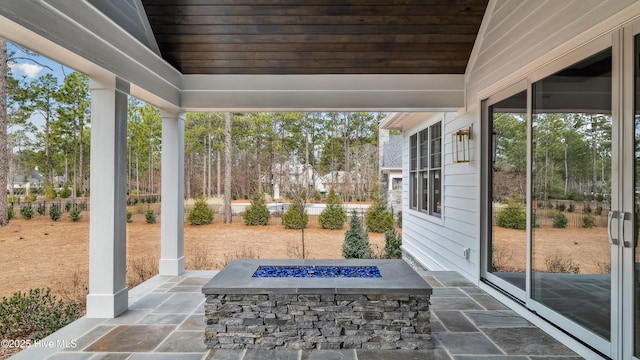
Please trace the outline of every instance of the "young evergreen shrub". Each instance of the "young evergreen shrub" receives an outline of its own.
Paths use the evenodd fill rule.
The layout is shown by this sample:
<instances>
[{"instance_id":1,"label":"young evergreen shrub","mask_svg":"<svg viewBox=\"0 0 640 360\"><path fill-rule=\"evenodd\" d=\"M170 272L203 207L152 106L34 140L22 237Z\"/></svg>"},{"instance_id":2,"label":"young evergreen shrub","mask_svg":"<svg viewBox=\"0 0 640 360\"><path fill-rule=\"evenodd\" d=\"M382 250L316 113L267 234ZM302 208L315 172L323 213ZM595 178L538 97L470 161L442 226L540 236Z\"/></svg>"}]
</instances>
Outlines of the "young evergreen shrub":
<instances>
[{"instance_id":1,"label":"young evergreen shrub","mask_svg":"<svg viewBox=\"0 0 640 360\"><path fill-rule=\"evenodd\" d=\"M372 258L372 251L369 242L368 236L364 231L361 223L357 215L355 210L353 210L351 215L350 224L350 228L346 231L342 249L342 253L345 259L365 259Z\"/></svg>"},{"instance_id":2,"label":"young evergreen shrub","mask_svg":"<svg viewBox=\"0 0 640 360\"><path fill-rule=\"evenodd\" d=\"M29 220L33 217L34 213L34 211L30 203L25 206L21 207L20 211L21 215L25 220Z\"/></svg>"},{"instance_id":3,"label":"young evergreen shrub","mask_svg":"<svg viewBox=\"0 0 640 360\"><path fill-rule=\"evenodd\" d=\"M340 198L337 195L333 189L331 189L327 197L327 204L326 208L322 211L319 217L319 221L323 229L329 229L333 230L338 229L342 229L347 218L346 213L341 204Z\"/></svg>"},{"instance_id":4,"label":"young evergreen shrub","mask_svg":"<svg viewBox=\"0 0 640 360\"><path fill-rule=\"evenodd\" d=\"M368 210L366 214L366 226L368 232L380 233L384 233L388 230L393 229L394 220L393 218L393 214L386 206L386 202L382 198L378 197L374 201L370 208Z\"/></svg>"},{"instance_id":5,"label":"young evergreen shrub","mask_svg":"<svg viewBox=\"0 0 640 360\"><path fill-rule=\"evenodd\" d=\"M196 200L196 201L188 216L188 220L191 225L203 225L210 224L214 219L214 214L212 209L208 205L204 198L200 198Z\"/></svg>"},{"instance_id":6,"label":"young evergreen shrub","mask_svg":"<svg viewBox=\"0 0 640 360\"><path fill-rule=\"evenodd\" d=\"M558 204L557 208L560 212L564 212L566 209L566 204L562 203L560 204Z\"/></svg>"},{"instance_id":7,"label":"young evergreen shrub","mask_svg":"<svg viewBox=\"0 0 640 360\"><path fill-rule=\"evenodd\" d=\"M145 214L146 223L149 224L155 224L156 222L156 215L153 209L148 209Z\"/></svg>"},{"instance_id":8,"label":"young evergreen shrub","mask_svg":"<svg viewBox=\"0 0 640 360\"><path fill-rule=\"evenodd\" d=\"M57 196L57 194L53 186L54 185L47 185L45 188L45 200L49 201L55 199Z\"/></svg>"},{"instance_id":9,"label":"young evergreen shrub","mask_svg":"<svg viewBox=\"0 0 640 360\"><path fill-rule=\"evenodd\" d=\"M263 225L267 225L269 221L271 215L266 205L265 197L263 192L257 192L252 195L251 203L245 210L243 214L243 218L246 225L250 226Z\"/></svg>"},{"instance_id":10,"label":"young evergreen shrub","mask_svg":"<svg viewBox=\"0 0 640 360\"><path fill-rule=\"evenodd\" d=\"M126 213L126 222L128 223L132 223L132 212L129 210L127 210Z\"/></svg>"},{"instance_id":11,"label":"young evergreen shrub","mask_svg":"<svg viewBox=\"0 0 640 360\"><path fill-rule=\"evenodd\" d=\"M61 189L60 193L60 197L63 198L68 198L71 196L72 192L70 188L66 185Z\"/></svg>"},{"instance_id":12,"label":"young evergreen shrub","mask_svg":"<svg viewBox=\"0 0 640 360\"><path fill-rule=\"evenodd\" d=\"M9 205L8 208L8 212L7 216L9 220L13 219L15 217L15 213L14 210L13 205Z\"/></svg>"},{"instance_id":13,"label":"young evergreen shrub","mask_svg":"<svg viewBox=\"0 0 640 360\"><path fill-rule=\"evenodd\" d=\"M506 228L517 229L523 230L526 229L526 213L524 205L518 201L513 199L508 201L507 206L499 211L496 218L496 222L498 226Z\"/></svg>"},{"instance_id":14,"label":"young evergreen shrub","mask_svg":"<svg viewBox=\"0 0 640 360\"><path fill-rule=\"evenodd\" d=\"M59 205L57 204L52 204L49 209L49 215L51 219L51 220L56 221L61 217L61 210Z\"/></svg>"},{"instance_id":15,"label":"young evergreen shrub","mask_svg":"<svg viewBox=\"0 0 640 360\"><path fill-rule=\"evenodd\" d=\"M572 203L571 203L568 208L567 211L571 213L575 211L575 205Z\"/></svg>"},{"instance_id":16,"label":"young evergreen shrub","mask_svg":"<svg viewBox=\"0 0 640 360\"><path fill-rule=\"evenodd\" d=\"M566 228L568 224L568 220L564 213L560 212L555 215L553 223L553 227L556 228Z\"/></svg>"},{"instance_id":17,"label":"young evergreen shrub","mask_svg":"<svg viewBox=\"0 0 640 360\"><path fill-rule=\"evenodd\" d=\"M25 196L25 201L29 202L33 202L37 200L37 194L35 192L31 192L31 193Z\"/></svg>"},{"instance_id":18,"label":"young evergreen shrub","mask_svg":"<svg viewBox=\"0 0 640 360\"><path fill-rule=\"evenodd\" d=\"M74 303L64 305L63 301L50 293L50 289L32 289L27 293L17 292L10 298L3 297L0 303L0 337L5 339L8 338L27 338L33 340L40 340L77 319L81 315L79 306Z\"/></svg>"},{"instance_id":19,"label":"young evergreen shrub","mask_svg":"<svg viewBox=\"0 0 640 360\"><path fill-rule=\"evenodd\" d=\"M82 213L82 210L78 209L80 208L74 207L69 213L69 218L72 222L76 222L80 221L83 217L81 213Z\"/></svg>"},{"instance_id":20,"label":"young evergreen shrub","mask_svg":"<svg viewBox=\"0 0 640 360\"><path fill-rule=\"evenodd\" d=\"M591 228L596 226L596 219L594 215L589 214L585 214L582 218L582 227L585 228Z\"/></svg>"},{"instance_id":21,"label":"young evergreen shrub","mask_svg":"<svg viewBox=\"0 0 640 360\"><path fill-rule=\"evenodd\" d=\"M39 215L45 215L46 208L44 203L40 203L39 205L38 203L36 210Z\"/></svg>"},{"instance_id":22,"label":"young evergreen shrub","mask_svg":"<svg viewBox=\"0 0 640 360\"><path fill-rule=\"evenodd\" d=\"M308 223L309 218L307 214L301 197L295 196L293 203L289 207L283 216L283 223L286 229L300 229L305 228Z\"/></svg>"},{"instance_id":23,"label":"young evergreen shrub","mask_svg":"<svg viewBox=\"0 0 640 360\"><path fill-rule=\"evenodd\" d=\"M401 248L402 242L402 238L400 234L396 233L395 229L390 229L385 232L385 249L384 247L385 254L385 258L395 259L397 258L401 258L402 254Z\"/></svg>"}]
</instances>

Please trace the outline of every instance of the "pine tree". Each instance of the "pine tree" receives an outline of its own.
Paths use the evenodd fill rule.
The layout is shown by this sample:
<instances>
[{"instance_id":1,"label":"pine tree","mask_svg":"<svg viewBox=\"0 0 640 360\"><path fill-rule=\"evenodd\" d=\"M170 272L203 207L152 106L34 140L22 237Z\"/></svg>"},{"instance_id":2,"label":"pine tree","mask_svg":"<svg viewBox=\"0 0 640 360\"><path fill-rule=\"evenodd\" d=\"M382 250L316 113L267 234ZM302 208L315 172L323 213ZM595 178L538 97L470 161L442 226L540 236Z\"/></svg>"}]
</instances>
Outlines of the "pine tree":
<instances>
[{"instance_id":1,"label":"pine tree","mask_svg":"<svg viewBox=\"0 0 640 360\"><path fill-rule=\"evenodd\" d=\"M305 205L303 202L303 198L299 196L296 196L293 202L289 207L283 216L283 223L286 229L301 229L305 228L308 223L309 217L305 210Z\"/></svg>"},{"instance_id":2,"label":"pine tree","mask_svg":"<svg viewBox=\"0 0 640 360\"><path fill-rule=\"evenodd\" d=\"M246 225L254 226L255 225L267 225L270 218L270 214L269 210L266 205L266 200L263 192L256 192L253 196L250 205L246 209L243 215L244 221Z\"/></svg>"},{"instance_id":3,"label":"pine tree","mask_svg":"<svg viewBox=\"0 0 640 360\"><path fill-rule=\"evenodd\" d=\"M342 249L342 253L345 259L363 259L372 258L372 251L369 242L368 236L364 231L361 223L357 215L355 210L353 210L351 216L350 225L350 229L346 231L345 238Z\"/></svg>"},{"instance_id":4,"label":"pine tree","mask_svg":"<svg viewBox=\"0 0 640 360\"><path fill-rule=\"evenodd\" d=\"M327 197L327 206L322 212L319 217L319 221L323 229L342 229L347 217L345 211L341 205L341 201L335 192L332 187Z\"/></svg>"}]
</instances>

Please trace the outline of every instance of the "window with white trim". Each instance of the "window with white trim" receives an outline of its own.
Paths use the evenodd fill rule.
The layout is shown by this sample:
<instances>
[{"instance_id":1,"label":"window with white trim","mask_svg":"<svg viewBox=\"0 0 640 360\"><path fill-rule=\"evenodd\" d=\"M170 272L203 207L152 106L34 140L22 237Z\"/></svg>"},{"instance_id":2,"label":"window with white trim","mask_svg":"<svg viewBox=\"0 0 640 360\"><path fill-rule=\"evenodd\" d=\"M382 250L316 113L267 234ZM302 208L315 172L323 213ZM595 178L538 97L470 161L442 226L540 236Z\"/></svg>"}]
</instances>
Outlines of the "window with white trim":
<instances>
[{"instance_id":1,"label":"window with white trim","mask_svg":"<svg viewBox=\"0 0 640 360\"><path fill-rule=\"evenodd\" d=\"M442 203L441 190L442 128L442 124L440 121L410 136L409 198L410 198L409 208L434 216L440 216Z\"/></svg>"}]
</instances>

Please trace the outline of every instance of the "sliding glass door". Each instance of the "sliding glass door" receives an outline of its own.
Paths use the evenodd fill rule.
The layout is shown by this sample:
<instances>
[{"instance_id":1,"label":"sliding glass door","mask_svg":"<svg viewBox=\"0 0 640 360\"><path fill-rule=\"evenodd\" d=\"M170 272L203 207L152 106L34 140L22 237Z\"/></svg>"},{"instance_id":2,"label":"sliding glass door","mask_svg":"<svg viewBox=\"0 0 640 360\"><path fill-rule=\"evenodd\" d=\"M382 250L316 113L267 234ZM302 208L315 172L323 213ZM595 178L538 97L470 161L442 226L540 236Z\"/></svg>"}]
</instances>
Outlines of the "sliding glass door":
<instances>
[{"instance_id":1,"label":"sliding glass door","mask_svg":"<svg viewBox=\"0 0 640 360\"><path fill-rule=\"evenodd\" d=\"M608 342L611 336L611 247L608 240L608 214L611 210L612 182L612 50L609 48L537 81L532 84L532 110L531 163L532 179L531 188L532 228L532 279L531 298L543 306L543 310L554 317L561 316L597 335Z\"/></svg>"},{"instance_id":2,"label":"sliding glass door","mask_svg":"<svg viewBox=\"0 0 640 360\"><path fill-rule=\"evenodd\" d=\"M613 37L599 39L565 57L537 70L515 85L483 100L484 142L483 176L486 191L483 217L484 235L483 279L599 353L612 357L620 355L620 339L621 309L620 296L621 251L617 246L626 218L622 211L622 175L618 172L622 165L622 127L619 98L619 44ZM636 303L634 317L638 319Z\"/></svg>"}]
</instances>

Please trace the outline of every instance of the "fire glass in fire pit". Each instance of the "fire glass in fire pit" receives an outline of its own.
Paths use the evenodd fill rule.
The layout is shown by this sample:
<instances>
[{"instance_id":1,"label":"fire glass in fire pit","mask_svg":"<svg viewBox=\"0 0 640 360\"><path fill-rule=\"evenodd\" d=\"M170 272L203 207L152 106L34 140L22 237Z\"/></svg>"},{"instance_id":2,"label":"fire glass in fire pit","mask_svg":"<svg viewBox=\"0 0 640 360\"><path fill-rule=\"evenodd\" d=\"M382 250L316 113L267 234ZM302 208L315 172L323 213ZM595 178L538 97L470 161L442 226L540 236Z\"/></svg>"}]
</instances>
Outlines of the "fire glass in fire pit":
<instances>
[{"instance_id":1,"label":"fire glass in fire pit","mask_svg":"<svg viewBox=\"0 0 640 360\"><path fill-rule=\"evenodd\" d=\"M382 278L379 269L375 266L259 266L253 275L254 278L317 278Z\"/></svg>"}]
</instances>

